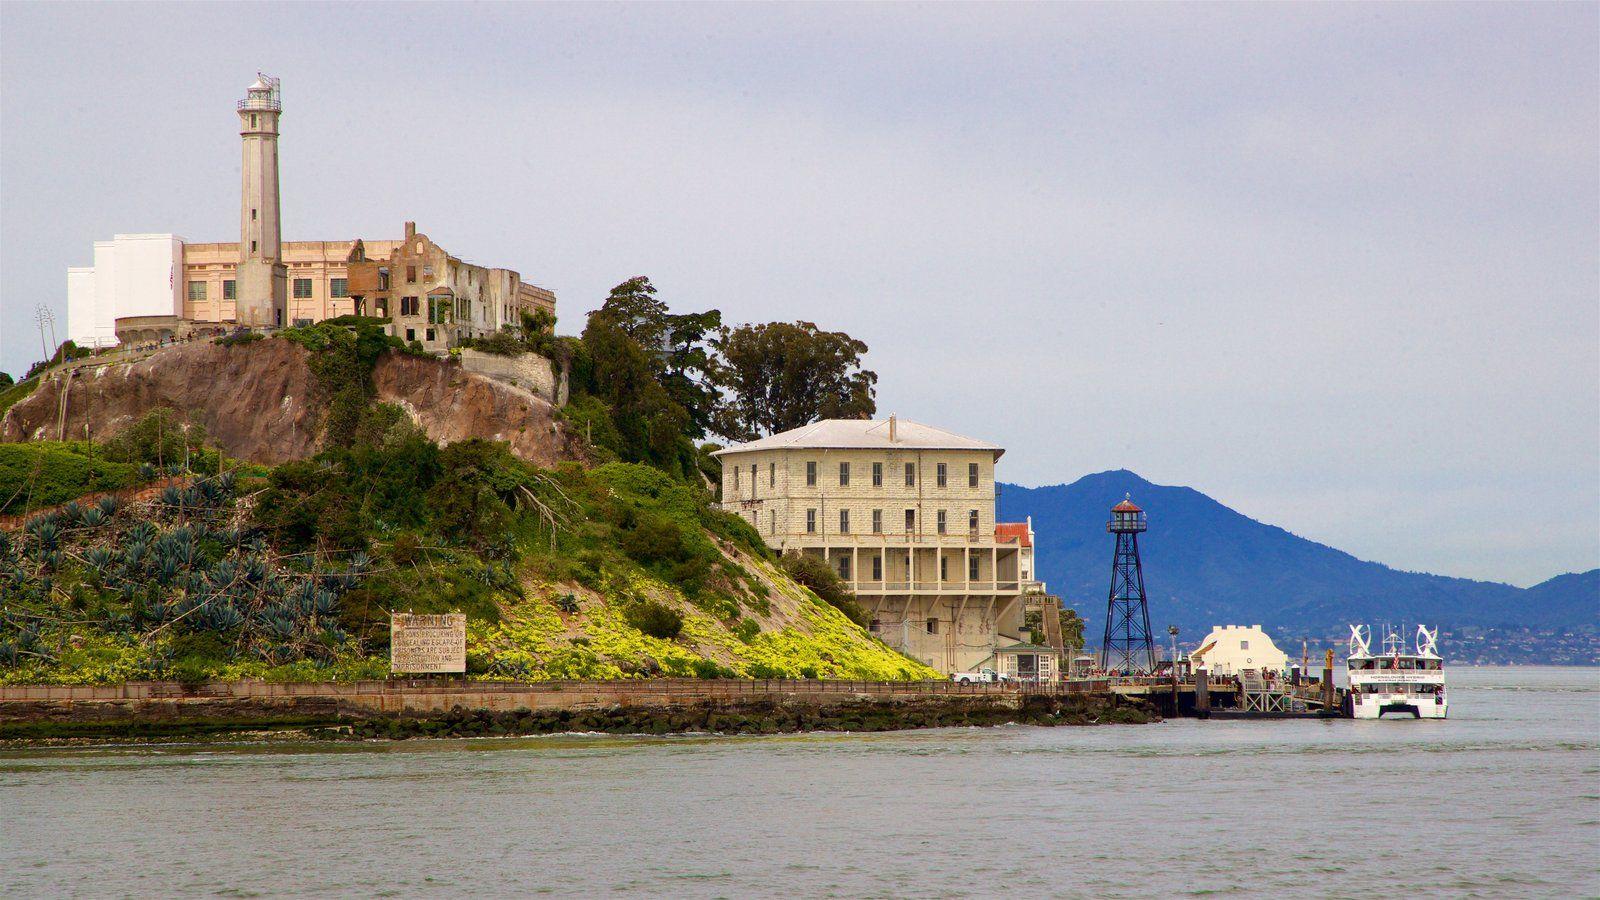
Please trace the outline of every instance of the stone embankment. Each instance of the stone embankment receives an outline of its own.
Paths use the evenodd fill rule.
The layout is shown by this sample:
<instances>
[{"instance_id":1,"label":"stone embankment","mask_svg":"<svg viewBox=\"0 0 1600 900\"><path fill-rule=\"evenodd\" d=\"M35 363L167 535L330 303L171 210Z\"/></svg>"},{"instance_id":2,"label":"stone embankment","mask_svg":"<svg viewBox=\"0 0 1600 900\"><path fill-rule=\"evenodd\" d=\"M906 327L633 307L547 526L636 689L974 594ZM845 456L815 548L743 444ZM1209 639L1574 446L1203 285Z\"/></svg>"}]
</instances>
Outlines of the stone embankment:
<instances>
[{"instance_id":1,"label":"stone embankment","mask_svg":"<svg viewBox=\"0 0 1600 900\"><path fill-rule=\"evenodd\" d=\"M0 419L0 441L107 438L129 426L151 410L164 407L195 418L207 429L208 441L235 458L273 465L310 456L321 448L323 407L304 347L286 340L270 339L228 347L208 340L171 347L145 356L128 356L97 364L89 361L49 371L32 394L14 404ZM528 390L462 370L457 363L390 352L379 359L372 377L378 401L398 403L436 442L479 438L507 441L516 456L543 466L578 457L578 445L557 423L553 404Z\"/></svg>"},{"instance_id":2,"label":"stone embankment","mask_svg":"<svg viewBox=\"0 0 1600 900\"><path fill-rule=\"evenodd\" d=\"M578 681L523 683L416 680L321 684L217 683L211 684L139 683L111 686L0 686L0 738L183 736L257 730L296 729L317 737L367 737L456 736L585 732L666 734L684 732L759 733L824 730L877 731L924 727L1003 724L1076 725L1156 721L1148 708L1102 692L1022 692L1008 687L937 682L857 682L814 680L732 680L658 679L610 682Z\"/></svg>"}]
</instances>

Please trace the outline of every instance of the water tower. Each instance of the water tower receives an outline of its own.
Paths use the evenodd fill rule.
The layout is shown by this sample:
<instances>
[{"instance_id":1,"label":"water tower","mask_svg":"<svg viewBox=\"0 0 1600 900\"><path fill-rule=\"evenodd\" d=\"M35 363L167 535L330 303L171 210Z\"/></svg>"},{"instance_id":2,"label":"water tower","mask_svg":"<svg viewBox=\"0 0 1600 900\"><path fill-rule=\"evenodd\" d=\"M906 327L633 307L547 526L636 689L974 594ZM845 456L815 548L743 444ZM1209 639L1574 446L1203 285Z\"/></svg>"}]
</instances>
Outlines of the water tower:
<instances>
[{"instance_id":1,"label":"water tower","mask_svg":"<svg viewBox=\"0 0 1600 900\"><path fill-rule=\"evenodd\" d=\"M1125 495L1125 499L1112 508L1107 530L1115 536L1115 552L1104 634L1101 649L1100 668L1106 672L1137 674L1154 672L1155 657L1136 534L1146 531L1146 514Z\"/></svg>"}]
</instances>

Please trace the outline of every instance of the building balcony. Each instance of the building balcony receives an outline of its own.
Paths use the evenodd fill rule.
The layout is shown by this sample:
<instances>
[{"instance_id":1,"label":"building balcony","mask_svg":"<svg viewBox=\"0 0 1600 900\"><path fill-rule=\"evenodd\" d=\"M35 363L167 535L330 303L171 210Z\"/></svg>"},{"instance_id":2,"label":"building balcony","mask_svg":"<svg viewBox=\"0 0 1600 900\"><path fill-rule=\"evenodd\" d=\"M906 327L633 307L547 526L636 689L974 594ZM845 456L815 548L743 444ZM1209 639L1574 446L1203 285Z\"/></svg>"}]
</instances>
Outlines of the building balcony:
<instances>
[{"instance_id":1,"label":"building balcony","mask_svg":"<svg viewBox=\"0 0 1600 900\"><path fill-rule=\"evenodd\" d=\"M768 537L769 544L775 537L790 546L823 547L854 547L871 548L894 547L943 547L1014 551L1019 547L1014 543L997 543L991 533L961 531L942 534L892 533L843 533L833 532L826 534L804 532Z\"/></svg>"},{"instance_id":2,"label":"building balcony","mask_svg":"<svg viewBox=\"0 0 1600 900\"><path fill-rule=\"evenodd\" d=\"M956 581L948 580L941 582L928 580L906 581L871 581L851 582L847 581L858 595L933 594L944 596L956 596L968 594L1020 594L1020 583L1016 581Z\"/></svg>"}]
</instances>

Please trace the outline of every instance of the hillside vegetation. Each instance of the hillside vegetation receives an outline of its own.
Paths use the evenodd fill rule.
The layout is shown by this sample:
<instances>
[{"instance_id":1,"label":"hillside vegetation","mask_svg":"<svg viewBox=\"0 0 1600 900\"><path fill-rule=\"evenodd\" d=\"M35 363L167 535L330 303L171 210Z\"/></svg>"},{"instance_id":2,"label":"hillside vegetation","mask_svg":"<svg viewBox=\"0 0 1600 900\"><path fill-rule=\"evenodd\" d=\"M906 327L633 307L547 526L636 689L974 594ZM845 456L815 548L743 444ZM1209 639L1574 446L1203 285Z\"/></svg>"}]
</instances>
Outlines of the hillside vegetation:
<instances>
[{"instance_id":1,"label":"hillside vegetation","mask_svg":"<svg viewBox=\"0 0 1600 900\"><path fill-rule=\"evenodd\" d=\"M864 615L828 567L775 558L745 520L714 509L715 463L701 442L725 415L722 394L767 390L758 372L733 389L714 384L716 311L673 316L642 277L620 284L579 338L554 338L545 319L492 339L496 352L539 351L569 367L574 399L562 414L595 465L535 465L502 443L469 438L442 445L429 438L413 406L378 402L374 373L384 360L416 351L383 334L381 321L350 316L259 338L228 339L206 354L260 353L299 360L310 378L276 387L314 454L271 466L238 464L209 447L198 417L157 408L103 444L40 442L0 446L0 498L8 512L31 511L23 529L0 536L0 682L64 682L257 677L284 680L385 677L390 613L467 613L469 676L478 678L531 679L673 676L922 679L938 675L867 634ZM856 371L862 344L806 326L786 339L796 353L830 352L833 362L816 370L841 385L826 409L871 412L871 374ZM442 376L426 401L438 407L461 401ZM227 408L209 409L218 430L239 428ZM791 405L785 415L817 415Z\"/></svg>"}]
</instances>

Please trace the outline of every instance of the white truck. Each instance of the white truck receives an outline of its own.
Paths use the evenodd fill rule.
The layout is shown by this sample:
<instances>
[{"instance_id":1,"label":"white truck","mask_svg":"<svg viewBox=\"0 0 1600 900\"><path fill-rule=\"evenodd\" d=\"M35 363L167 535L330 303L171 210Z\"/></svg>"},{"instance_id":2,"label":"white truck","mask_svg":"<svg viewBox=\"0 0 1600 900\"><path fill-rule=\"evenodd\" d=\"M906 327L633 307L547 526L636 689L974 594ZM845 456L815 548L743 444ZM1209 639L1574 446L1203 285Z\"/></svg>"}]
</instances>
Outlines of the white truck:
<instances>
[{"instance_id":1,"label":"white truck","mask_svg":"<svg viewBox=\"0 0 1600 900\"><path fill-rule=\"evenodd\" d=\"M951 675L952 680L957 683L993 683L1011 681L1010 677L989 668L981 668L974 672L959 672Z\"/></svg>"}]
</instances>

